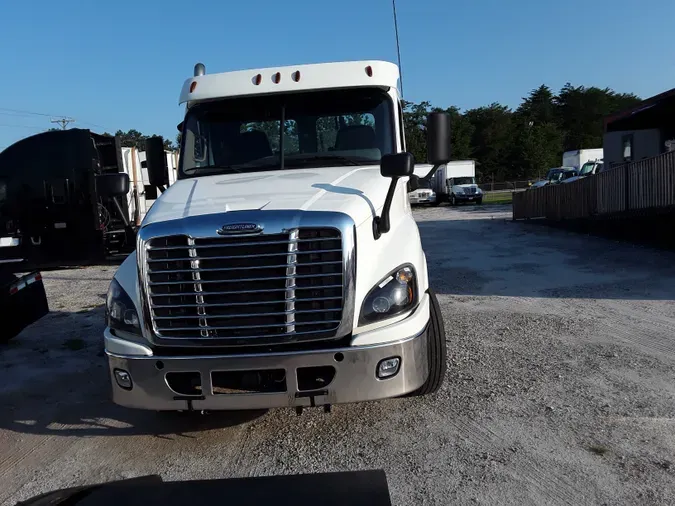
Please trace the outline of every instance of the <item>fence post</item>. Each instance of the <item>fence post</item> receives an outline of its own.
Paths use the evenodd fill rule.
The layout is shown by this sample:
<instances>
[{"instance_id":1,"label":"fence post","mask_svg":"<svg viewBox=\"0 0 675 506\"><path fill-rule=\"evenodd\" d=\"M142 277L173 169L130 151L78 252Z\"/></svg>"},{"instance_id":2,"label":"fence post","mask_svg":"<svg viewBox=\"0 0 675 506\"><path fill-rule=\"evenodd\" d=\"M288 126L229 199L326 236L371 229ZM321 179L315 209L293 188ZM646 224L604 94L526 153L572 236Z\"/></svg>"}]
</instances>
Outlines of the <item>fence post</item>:
<instances>
[{"instance_id":1,"label":"fence post","mask_svg":"<svg viewBox=\"0 0 675 506\"><path fill-rule=\"evenodd\" d=\"M630 193L629 189L630 185L630 173L629 168L631 164L629 163L624 165L624 169L625 173L624 175L625 179L625 210L627 213L630 209Z\"/></svg>"}]
</instances>

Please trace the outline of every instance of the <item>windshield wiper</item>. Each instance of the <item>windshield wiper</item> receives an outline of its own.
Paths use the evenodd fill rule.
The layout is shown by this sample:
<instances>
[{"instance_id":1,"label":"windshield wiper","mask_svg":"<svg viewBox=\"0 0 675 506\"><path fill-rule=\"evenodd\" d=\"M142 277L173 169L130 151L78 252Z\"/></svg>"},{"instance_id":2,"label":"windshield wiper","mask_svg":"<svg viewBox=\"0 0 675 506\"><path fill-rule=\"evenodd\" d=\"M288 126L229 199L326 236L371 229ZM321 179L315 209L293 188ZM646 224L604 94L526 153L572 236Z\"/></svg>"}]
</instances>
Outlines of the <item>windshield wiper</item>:
<instances>
[{"instance_id":1,"label":"windshield wiper","mask_svg":"<svg viewBox=\"0 0 675 506\"><path fill-rule=\"evenodd\" d=\"M198 166L187 169L184 169L184 172L188 174L196 173L202 171L228 170L238 173L242 171L234 166L228 165L207 165L205 166Z\"/></svg>"},{"instance_id":2,"label":"windshield wiper","mask_svg":"<svg viewBox=\"0 0 675 506\"><path fill-rule=\"evenodd\" d=\"M276 161L272 162L268 160L263 161L260 159L245 163L229 165L210 165L190 168L183 171L188 174L193 174L203 170L208 171L230 171L238 173L246 172L247 169L257 169L278 168L280 164Z\"/></svg>"},{"instance_id":3,"label":"windshield wiper","mask_svg":"<svg viewBox=\"0 0 675 506\"><path fill-rule=\"evenodd\" d=\"M316 161L338 161L343 163L346 165L359 166L364 164L376 164L377 161L368 158L358 157L358 159L341 155L325 154L313 154L311 155L301 156L285 157L285 164L288 166L292 165L296 162L302 163Z\"/></svg>"}]
</instances>

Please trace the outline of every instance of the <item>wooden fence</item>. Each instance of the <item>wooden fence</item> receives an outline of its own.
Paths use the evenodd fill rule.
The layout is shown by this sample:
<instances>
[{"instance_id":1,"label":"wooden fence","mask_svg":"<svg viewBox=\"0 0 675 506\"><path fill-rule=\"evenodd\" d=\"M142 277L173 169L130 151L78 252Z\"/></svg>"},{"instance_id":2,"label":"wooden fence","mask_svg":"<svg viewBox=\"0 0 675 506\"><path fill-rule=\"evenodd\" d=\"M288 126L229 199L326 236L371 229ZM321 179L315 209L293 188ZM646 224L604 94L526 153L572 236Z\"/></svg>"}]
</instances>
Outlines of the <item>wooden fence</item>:
<instances>
[{"instance_id":1,"label":"wooden fence","mask_svg":"<svg viewBox=\"0 0 675 506\"><path fill-rule=\"evenodd\" d=\"M513 219L544 218L557 221L567 219L587 218L592 216L617 214L626 212L675 206L675 152L670 152L655 157L623 165L570 183L556 184L513 194Z\"/></svg>"}]
</instances>

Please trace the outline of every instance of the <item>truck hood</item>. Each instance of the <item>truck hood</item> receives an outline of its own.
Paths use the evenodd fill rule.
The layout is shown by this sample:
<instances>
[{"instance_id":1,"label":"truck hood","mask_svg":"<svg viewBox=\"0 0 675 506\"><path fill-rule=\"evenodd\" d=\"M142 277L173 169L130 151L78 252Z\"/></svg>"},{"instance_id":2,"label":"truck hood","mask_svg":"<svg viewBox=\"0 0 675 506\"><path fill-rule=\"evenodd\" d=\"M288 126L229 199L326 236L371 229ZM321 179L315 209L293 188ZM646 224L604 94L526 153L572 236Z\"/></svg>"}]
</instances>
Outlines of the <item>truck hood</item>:
<instances>
[{"instance_id":1,"label":"truck hood","mask_svg":"<svg viewBox=\"0 0 675 506\"><path fill-rule=\"evenodd\" d=\"M380 176L379 166L348 167L282 170L198 177L177 181L156 200L143 220L143 226L153 223L202 215L247 210L277 210L332 211L347 213L357 225L375 216L383 206L390 180Z\"/></svg>"}]
</instances>

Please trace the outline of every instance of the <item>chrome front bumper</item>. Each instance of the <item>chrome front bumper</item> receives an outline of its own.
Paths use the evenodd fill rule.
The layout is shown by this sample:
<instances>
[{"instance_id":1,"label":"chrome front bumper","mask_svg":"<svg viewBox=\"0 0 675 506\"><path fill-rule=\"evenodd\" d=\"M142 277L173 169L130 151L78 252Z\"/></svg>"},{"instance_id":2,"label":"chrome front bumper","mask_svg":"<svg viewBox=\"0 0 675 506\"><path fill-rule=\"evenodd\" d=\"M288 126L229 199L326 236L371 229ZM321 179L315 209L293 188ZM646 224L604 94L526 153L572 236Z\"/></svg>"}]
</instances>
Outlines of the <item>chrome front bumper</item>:
<instances>
[{"instance_id":1,"label":"chrome front bumper","mask_svg":"<svg viewBox=\"0 0 675 506\"><path fill-rule=\"evenodd\" d=\"M108 352L110 372L114 402L120 405L135 408L155 410L233 410L322 405L365 401L399 396L415 390L425 382L428 374L427 343L427 329L412 337L392 343L325 350L253 355L211 356L123 356ZM283 369L286 374L286 391L276 393L252 393L214 394L211 372ZM319 390L299 391L296 369L331 365L336 370L332 381ZM190 396L180 395L169 388L166 377L169 372L199 372L201 379L201 395ZM397 356L402 360L398 374L386 379L377 379L376 368L381 360ZM130 373L133 384L132 389L124 389L117 384L114 374L116 368Z\"/></svg>"}]
</instances>

